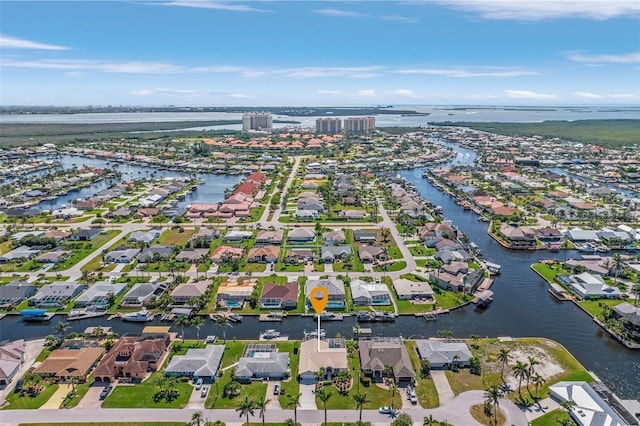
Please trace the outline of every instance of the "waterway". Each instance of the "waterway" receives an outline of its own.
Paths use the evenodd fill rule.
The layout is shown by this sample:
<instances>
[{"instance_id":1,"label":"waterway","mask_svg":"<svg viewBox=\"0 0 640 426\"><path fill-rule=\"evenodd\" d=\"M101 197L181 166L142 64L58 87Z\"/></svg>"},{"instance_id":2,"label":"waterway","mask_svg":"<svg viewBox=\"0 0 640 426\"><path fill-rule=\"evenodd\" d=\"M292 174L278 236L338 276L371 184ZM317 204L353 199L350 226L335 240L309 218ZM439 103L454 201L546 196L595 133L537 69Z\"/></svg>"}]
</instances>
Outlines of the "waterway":
<instances>
[{"instance_id":1,"label":"waterway","mask_svg":"<svg viewBox=\"0 0 640 426\"><path fill-rule=\"evenodd\" d=\"M483 336L544 337L555 340L567 347L586 368L593 372L620 397L640 399L640 351L628 350L596 325L591 318L571 302L559 302L548 293L548 284L530 269L530 265L551 255L544 251L512 251L505 249L487 235L487 224L478 221L475 213L463 211L452 198L442 193L421 177L423 170L404 170L400 174L415 185L422 196L436 205L442 206L445 215L480 247L486 259L502 265L502 272L492 288L496 300L485 310L479 310L471 305L440 316L434 322L411 316L402 317L394 323L370 325L375 335L400 335L404 337L428 337L437 335L438 330L452 330L455 336L466 337L472 334ZM302 338L304 330L313 331L316 322L311 318L290 317L279 323L258 323L257 317L246 317L242 323L234 325L226 331L227 339L257 339L259 331L274 328L294 339ZM57 319L52 320L50 324L24 325L16 315L5 317L0 323L0 340L41 337L52 333ZM103 317L70 322L73 331L82 332L86 327L99 325L110 326L120 334L140 332L142 324L122 322L118 320L106 321ZM351 337L356 318L350 317L343 321L325 322L321 325L330 337L339 334ZM476 157L473 151L448 144L460 152L453 161L459 164L471 164ZM222 334L212 321L207 320L200 332L201 337ZM185 329L186 338L196 338L196 330ZM568 251L567 257L578 256L577 252ZM158 319L152 325L162 324Z\"/></svg>"}]
</instances>

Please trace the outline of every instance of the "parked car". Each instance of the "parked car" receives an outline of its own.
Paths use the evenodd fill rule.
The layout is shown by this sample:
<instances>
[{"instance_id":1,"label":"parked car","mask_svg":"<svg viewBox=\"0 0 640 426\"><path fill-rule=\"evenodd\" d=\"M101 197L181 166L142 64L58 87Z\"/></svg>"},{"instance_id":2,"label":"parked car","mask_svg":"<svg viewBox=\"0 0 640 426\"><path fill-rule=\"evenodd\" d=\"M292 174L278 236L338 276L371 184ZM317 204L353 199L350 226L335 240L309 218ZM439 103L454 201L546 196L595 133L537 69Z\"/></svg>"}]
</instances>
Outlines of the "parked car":
<instances>
[{"instance_id":1,"label":"parked car","mask_svg":"<svg viewBox=\"0 0 640 426\"><path fill-rule=\"evenodd\" d=\"M202 378L198 378L195 384L195 390L200 390L203 384L203 380Z\"/></svg>"},{"instance_id":2,"label":"parked car","mask_svg":"<svg viewBox=\"0 0 640 426\"><path fill-rule=\"evenodd\" d=\"M110 392L112 388L112 387L109 383L101 392L99 398L100 400L104 400L108 395Z\"/></svg>"},{"instance_id":3,"label":"parked car","mask_svg":"<svg viewBox=\"0 0 640 426\"><path fill-rule=\"evenodd\" d=\"M14 388L14 392L21 392L23 388L23 383L22 379L18 379Z\"/></svg>"},{"instance_id":4,"label":"parked car","mask_svg":"<svg viewBox=\"0 0 640 426\"><path fill-rule=\"evenodd\" d=\"M418 401L417 398L416 394L414 390L409 390L407 393L408 398L412 404L417 404Z\"/></svg>"},{"instance_id":5,"label":"parked car","mask_svg":"<svg viewBox=\"0 0 640 426\"><path fill-rule=\"evenodd\" d=\"M279 395L280 391L280 386L279 384L275 384L273 394L275 395Z\"/></svg>"},{"instance_id":6,"label":"parked car","mask_svg":"<svg viewBox=\"0 0 640 426\"><path fill-rule=\"evenodd\" d=\"M207 395L209 387L207 386L203 386L201 392L201 398L205 398Z\"/></svg>"},{"instance_id":7,"label":"parked car","mask_svg":"<svg viewBox=\"0 0 640 426\"><path fill-rule=\"evenodd\" d=\"M384 414L391 414L392 412L392 411L391 407L387 406L383 406L378 409L379 413Z\"/></svg>"}]
</instances>

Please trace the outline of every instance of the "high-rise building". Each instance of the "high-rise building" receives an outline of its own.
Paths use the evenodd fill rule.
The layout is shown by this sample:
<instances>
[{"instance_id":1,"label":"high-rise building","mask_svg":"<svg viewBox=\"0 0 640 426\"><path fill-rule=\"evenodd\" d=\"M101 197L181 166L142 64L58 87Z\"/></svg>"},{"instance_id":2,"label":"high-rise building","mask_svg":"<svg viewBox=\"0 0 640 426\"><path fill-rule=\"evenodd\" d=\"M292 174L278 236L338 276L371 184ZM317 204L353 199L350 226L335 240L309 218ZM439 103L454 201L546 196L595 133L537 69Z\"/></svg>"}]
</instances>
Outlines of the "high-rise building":
<instances>
[{"instance_id":1,"label":"high-rise building","mask_svg":"<svg viewBox=\"0 0 640 426\"><path fill-rule=\"evenodd\" d=\"M349 134L362 133L369 133L375 129L375 117L371 116L366 117L356 117L346 118L344 121L344 129L345 133Z\"/></svg>"},{"instance_id":2,"label":"high-rise building","mask_svg":"<svg viewBox=\"0 0 640 426\"><path fill-rule=\"evenodd\" d=\"M243 131L257 130L270 131L272 130L272 115L269 113L264 113L253 112L249 113L245 113L243 116Z\"/></svg>"},{"instance_id":3,"label":"high-rise building","mask_svg":"<svg viewBox=\"0 0 640 426\"><path fill-rule=\"evenodd\" d=\"M317 118L316 121L316 133L332 135L342 132L342 120L339 118Z\"/></svg>"}]
</instances>

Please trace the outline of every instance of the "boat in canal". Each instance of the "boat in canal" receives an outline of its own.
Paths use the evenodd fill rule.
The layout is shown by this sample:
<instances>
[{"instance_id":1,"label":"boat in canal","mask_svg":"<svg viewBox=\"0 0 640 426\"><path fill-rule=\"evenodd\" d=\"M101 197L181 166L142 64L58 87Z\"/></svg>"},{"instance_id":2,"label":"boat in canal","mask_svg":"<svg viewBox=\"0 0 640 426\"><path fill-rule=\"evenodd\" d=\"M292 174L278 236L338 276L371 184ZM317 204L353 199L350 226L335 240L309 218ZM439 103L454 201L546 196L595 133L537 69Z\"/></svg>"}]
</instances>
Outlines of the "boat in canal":
<instances>
[{"instance_id":1,"label":"boat in canal","mask_svg":"<svg viewBox=\"0 0 640 426\"><path fill-rule=\"evenodd\" d=\"M153 321L155 317L152 311L149 311L145 309L135 312L123 314L120 318L124 321L133 322L148 322Z\"/></svg>"}]
</instances>

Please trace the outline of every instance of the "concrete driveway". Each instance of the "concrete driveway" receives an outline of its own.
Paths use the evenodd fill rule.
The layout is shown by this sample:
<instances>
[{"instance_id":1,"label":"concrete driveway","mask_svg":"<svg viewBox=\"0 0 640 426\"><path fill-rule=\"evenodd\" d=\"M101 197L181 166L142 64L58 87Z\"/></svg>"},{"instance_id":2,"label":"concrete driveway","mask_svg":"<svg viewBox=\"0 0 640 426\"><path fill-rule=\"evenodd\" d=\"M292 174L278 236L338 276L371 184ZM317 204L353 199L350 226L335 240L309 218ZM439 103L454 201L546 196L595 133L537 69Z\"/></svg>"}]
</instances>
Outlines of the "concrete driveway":
<instances>
[{"instance_id":1,"label":"concrete driveway","mask_svg":"<svg viewBox=\"0 0 640 426\"><path fill-rule=\"evenodd\" d=\"M313 391L315 390L315 384L304 384L300 383L300 391L302 394L300 400L300 405L299 410L316 410L317 408L315 400L315 395Z\"/></svg>"},{"instance_id":2,"label":"concrete driveway","mask_svg":"<svg viewBox=\"0 0 640 426\"><path fill-rule=\"evenodd\" d=\"M441 405L448 401L452 400L456 396L451 388L447 378L444 371L440 370L431 370L431 375L438 393L439 399Z\"/></svg>"},{"instance_id":3,"label":"concrete driveway","mask_svg":"<svg viewBox=\"0 0 640 426\"><path fill-rule=\"evenodd\" d=\"M280 381L269 381L267 383L266 398L270 400L267 405L267 408L271 409L276 408L281 408L281 406L279 400L279 395L274 395L274 389L276 384L280 384L281 387Z\"/></svg>"},{"instance_id":4,"label":"concrete driveway","mask_svg":"<svg viewBox=\"0 0 640 426\"><path fill-rule=\"evenodd\" d=\"M86 394L78 404L77 408L99 408L102 402L99 398L101 392L109 383L98 382L94 382L89 388Z\"/></svg>"}]
</instances>

